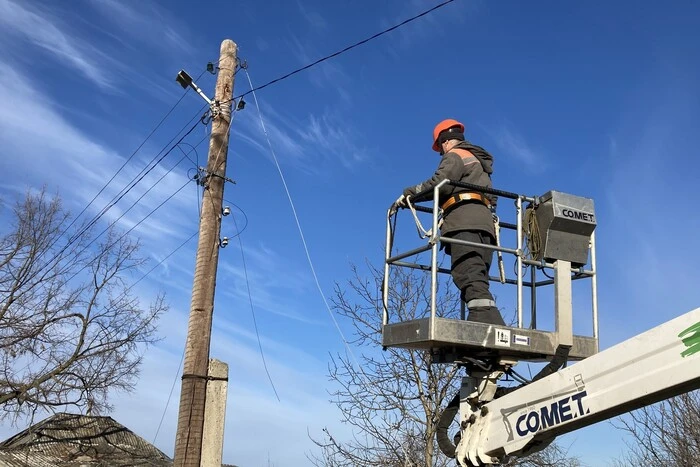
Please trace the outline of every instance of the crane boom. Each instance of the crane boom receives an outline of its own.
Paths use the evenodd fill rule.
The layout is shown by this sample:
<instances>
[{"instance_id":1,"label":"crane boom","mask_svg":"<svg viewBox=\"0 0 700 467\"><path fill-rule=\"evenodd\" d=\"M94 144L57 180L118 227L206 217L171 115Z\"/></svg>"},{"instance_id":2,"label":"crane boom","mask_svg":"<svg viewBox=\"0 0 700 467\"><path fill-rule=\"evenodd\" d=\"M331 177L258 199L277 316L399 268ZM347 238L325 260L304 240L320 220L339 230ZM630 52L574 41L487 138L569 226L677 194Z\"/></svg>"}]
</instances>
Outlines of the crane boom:
<instances>
[{"instance_id":1,"label":"crane boom","mask_svg":"<svg viewBox=\"0 0 700 467\"><path fill-rule=\"evenodd\" d=\"M461 440L457 447L456 456L462 467L498 463L508 456L519 456L542 449L555 437L618 415L700 387L700 307L539 380L483 405L472 405L464 393L461 402Z\"/></svg>"}]
</instances>

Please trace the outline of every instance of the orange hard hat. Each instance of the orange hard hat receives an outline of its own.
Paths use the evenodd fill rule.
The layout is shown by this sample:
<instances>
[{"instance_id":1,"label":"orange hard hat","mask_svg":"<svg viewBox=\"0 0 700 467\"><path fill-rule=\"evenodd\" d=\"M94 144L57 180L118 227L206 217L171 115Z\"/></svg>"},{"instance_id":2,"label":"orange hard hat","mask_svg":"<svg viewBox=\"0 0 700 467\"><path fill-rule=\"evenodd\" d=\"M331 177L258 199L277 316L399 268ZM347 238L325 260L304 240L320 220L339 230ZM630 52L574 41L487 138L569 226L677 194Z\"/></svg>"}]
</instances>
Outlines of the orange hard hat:
<instances>
[{"instance_id":1,"label":"orange hard hat","mask_svg":"<svg viewBox=\"0 0 700 467\"><path fill-rule=\"evenodd\" d=\"M465 128L463 124L453 119L445 119L436 125L433 131L433 140L434 142L432 148L435 152L440 152L440 146L438 142L439 135L444 131L451 128L456 127L458 128L460 133L464 133Z\"/></svg>"}]
</instances>

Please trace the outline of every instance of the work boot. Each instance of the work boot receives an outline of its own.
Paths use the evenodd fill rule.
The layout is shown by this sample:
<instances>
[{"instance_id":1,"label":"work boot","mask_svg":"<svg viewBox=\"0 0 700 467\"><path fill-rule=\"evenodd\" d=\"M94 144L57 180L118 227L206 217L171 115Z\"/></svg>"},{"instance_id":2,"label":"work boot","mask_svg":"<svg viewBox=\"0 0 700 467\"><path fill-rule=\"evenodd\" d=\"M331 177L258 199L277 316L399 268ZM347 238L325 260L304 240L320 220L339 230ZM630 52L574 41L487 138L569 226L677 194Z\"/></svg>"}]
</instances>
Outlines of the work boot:
<instances>
[{"instance_id":1,"label":"work boot","mask_svg":"<svg viewBox=\"0 0 700 467\"><path fill-rule=\"evenodd\" d=\"M467 321L479 322L489 324L497 325L501 326L505 326L505 323L499 311L496 307L492 306L490 307L477 307L470 309L468 314Z\"/></svg>"}]
</instances>

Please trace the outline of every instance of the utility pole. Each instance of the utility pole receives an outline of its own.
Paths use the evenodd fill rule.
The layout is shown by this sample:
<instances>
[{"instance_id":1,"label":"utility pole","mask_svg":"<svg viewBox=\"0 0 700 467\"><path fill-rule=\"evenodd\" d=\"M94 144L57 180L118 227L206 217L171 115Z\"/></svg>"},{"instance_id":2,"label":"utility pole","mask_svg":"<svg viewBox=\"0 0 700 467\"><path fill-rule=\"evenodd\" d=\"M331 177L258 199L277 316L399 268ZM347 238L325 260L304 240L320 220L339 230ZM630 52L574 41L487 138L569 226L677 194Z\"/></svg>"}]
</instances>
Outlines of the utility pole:
<instances>
[{"instance_id":1,"label":"utility pole","mask_svg":"<svg viewBox=\"0 0 700 467\"><path fill-rule=\"evenodd\" d=\"M204 187L195 270L184 362L175 449L174 467L200 467L211 334L213 309L220 242L220 234L225 176L233 97L234 71L237 59L237 45L227 38L221 45L214 102L212 106L212 126L206 173L202 181Z\"/></svg>"}]
</instances>

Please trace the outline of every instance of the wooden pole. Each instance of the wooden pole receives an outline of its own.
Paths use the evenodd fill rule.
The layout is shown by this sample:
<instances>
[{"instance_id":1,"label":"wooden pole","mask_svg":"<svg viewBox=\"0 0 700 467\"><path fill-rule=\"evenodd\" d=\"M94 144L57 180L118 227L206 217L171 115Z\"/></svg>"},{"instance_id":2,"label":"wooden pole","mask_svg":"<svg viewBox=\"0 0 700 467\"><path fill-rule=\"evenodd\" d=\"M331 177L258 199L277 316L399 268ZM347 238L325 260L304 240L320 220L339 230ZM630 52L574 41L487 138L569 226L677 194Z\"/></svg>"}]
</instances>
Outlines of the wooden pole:
<instances>
[{"instance_id":1,"label":"wooden pole","mask_svg":"<svg viewBox=\"0 0 700 467\"><path fill-rule=\"evenodd\" d=\"M213 310L217 269L224 186L230 127L234 77L236 63L237 47L232 40L224 40L221 45L212 120L212 125L206 175L203 179L204 188L191 305L186 343L174 460L174 467L200 467L207 381Z\"/></svg>"}]
</instances>

